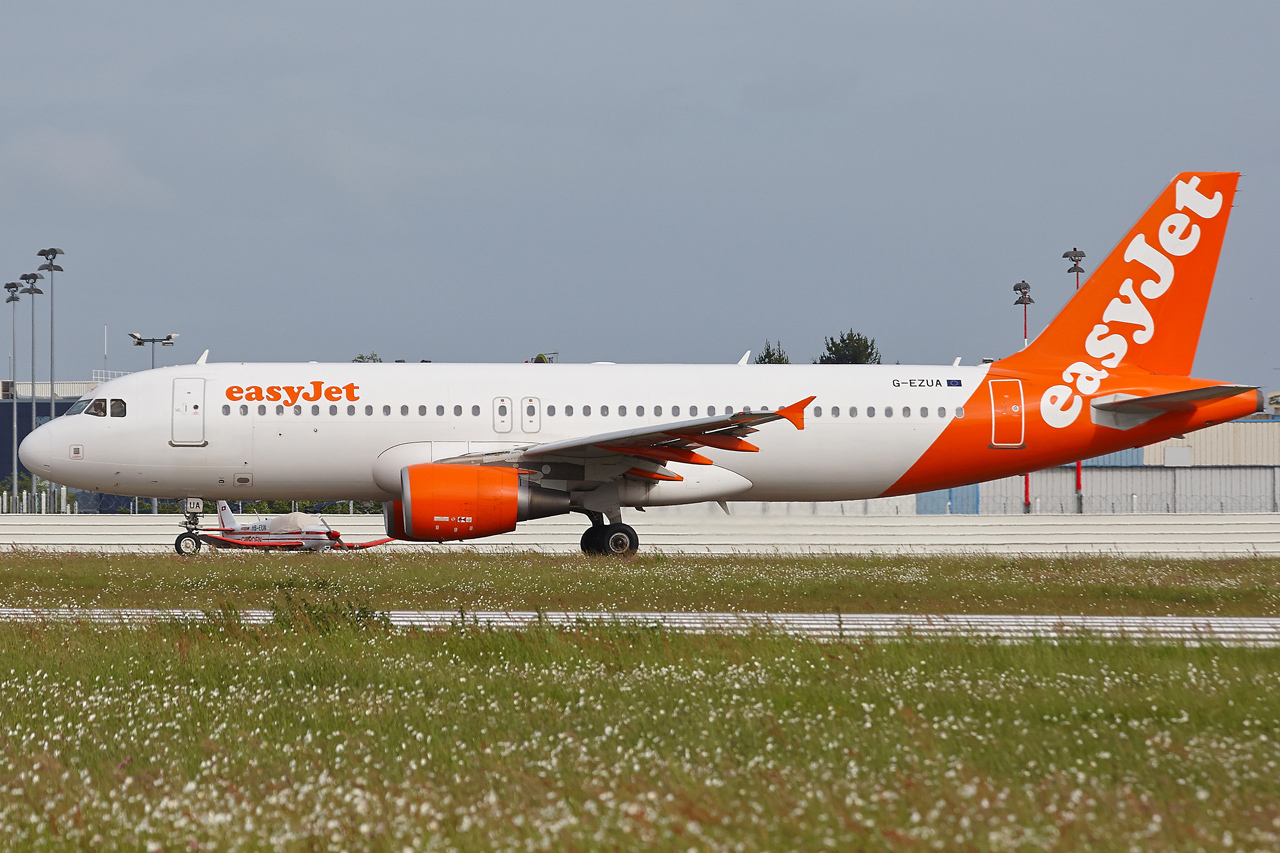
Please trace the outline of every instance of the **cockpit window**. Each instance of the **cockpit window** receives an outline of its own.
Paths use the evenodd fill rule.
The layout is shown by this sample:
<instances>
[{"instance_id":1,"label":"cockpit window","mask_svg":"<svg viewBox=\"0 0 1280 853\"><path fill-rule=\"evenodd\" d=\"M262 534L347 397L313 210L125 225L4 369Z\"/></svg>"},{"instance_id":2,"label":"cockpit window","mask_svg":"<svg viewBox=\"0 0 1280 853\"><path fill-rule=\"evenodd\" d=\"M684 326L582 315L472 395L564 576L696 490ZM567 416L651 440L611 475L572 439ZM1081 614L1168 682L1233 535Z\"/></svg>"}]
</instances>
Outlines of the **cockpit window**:
<instances>
[{"instance_id":1,"label":"cockpit window","mask_svg":"<svg viewBox=\"0 0 1280 853\"><path fill-rule=\"evenodd\" d=\"M76 415L85 411L92 400L87 399L79 399L63 414L66 416Z\"/></svg>"},{"instance_id":2,"label":"cockpit window","mask_svg":"<svg viewBox=\"0 0 1280 853\"><path fill-rule=\"evenodd\" d=\"M105 417L107 412L107 399L99 398L93 400L86 409L85 414L97 417Z\"/></svg>"},{"instance_id":3,"label":"cockpit window","mask_svg":"<svg viewBox=\"0 0 1280 853\"><path fill-rule=\"evenodd\" d=\"M110 416L114 418L126 416L126 404L124 400L116 399L110 399Z\"/></svg>"}]
</instances>

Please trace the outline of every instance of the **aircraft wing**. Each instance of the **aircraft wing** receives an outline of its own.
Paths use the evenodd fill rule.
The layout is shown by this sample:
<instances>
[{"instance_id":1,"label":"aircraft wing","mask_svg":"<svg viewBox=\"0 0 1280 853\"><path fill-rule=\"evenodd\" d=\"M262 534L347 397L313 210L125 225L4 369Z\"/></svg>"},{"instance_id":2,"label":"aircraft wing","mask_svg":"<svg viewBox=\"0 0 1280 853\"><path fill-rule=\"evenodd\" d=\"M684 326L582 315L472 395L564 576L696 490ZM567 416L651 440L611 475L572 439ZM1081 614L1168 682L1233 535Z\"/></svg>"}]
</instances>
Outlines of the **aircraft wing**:
<instances>
[{"instance_id":1,"label":"aircraft wing","mask_svg":"<svg viewBox=\"0 0 1280 853\"><path fill-rule=\"evenodd\" d=\"M1196 403L1232 397L1247 391L1256 390L1256 386L1234 385L1217 385L1176 392L1144 396L1126 396L1122 399L1092 402L1093 408L1125 414L1150 414L1193 409Z\"/></svg>"},{"instance_id":2,"label":"aircraft wing","mask_svg":"<svg viewBox=\"0 0 1280 853\"><path fill-rule=\"evenodd\" d=\"M535 465L550 459L580 460L629 457L637 464L627 474L653 480L680 480L680 476L662 467L668 461L709 465L713 462L696 450L705 447L744 452L755 452L759 449L742 437L758 431L759 426L778 420L788 420L798 429L804 429L803 410L816 397L812 396L774 411L744 412L680 421L527 446L506 451L467 454L441 460L445 464L518 465Z\"/></svg>"}]
</instances>

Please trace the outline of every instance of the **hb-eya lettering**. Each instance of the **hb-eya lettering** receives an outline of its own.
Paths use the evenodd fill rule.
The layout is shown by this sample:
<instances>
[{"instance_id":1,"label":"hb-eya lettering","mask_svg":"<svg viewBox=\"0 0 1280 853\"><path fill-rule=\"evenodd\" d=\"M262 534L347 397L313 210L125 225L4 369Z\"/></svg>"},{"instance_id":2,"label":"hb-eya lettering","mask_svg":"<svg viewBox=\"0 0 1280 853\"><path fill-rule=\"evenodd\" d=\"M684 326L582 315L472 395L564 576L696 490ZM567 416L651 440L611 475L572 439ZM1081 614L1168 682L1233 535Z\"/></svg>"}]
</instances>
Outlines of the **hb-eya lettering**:
<instances>
[{"instance_id":1,"label":"hb-eya lettering","mask_svg":"<svg viewBox=\"0 0 1280 853\"><path fill-rule=\"evenodd\" d=\"M1173 283L1175 268L1171 257L1183 257L1195 250L1200 238L1200 229L1183 210L1187 209L1201 219L1212 219L1220 212L1224 198L1218 191L1211 199L1199 191L1200 177L1194 177L1189 181L1177 181L1175 188L1175 212L1164 218L1158 229L1159 250L1148 243L1145 234L1138 233L1125 248L1124 261L1140 263L1155 275L1135 289L1133 279L1126 279L1119 288L1119 295L1110 301L1101 318L1084 340L1084 351L1093 361L1078 360L1063 370L1063 383L1049 388L1042 395L1039 411L1045 423L1054 428L1065 428L1075 421L1084 406L1083 398L1097 393L1110 368L1117 368L1127 353L1130 340L1138 346L1150 342L1156 331L1152 316L1142 299L1155 300L1164 295ZM1115 323L1133 327L1127 336L1113 330Z\"/></svg>"}]
</instances>

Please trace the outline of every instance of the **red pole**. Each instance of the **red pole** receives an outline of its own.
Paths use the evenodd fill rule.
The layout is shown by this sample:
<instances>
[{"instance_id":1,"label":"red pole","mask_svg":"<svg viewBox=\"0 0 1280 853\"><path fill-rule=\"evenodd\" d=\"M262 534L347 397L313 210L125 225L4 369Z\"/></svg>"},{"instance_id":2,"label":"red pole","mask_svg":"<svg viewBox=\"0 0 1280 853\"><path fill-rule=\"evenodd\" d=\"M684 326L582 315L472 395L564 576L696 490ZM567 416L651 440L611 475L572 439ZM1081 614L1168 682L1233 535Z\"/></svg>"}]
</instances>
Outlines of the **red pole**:
<instances>
[{"instance_id":1,"label":"red pole","mask_svg":"<svg viewBox=\"0 0 1280 853\"><path fill-rule=\"evenodd\" d=\"M1076 467L1076 481L1075 485L1076 493L1077 513L1082 514L1083 510L1082 473L1082 460L1077 460ZM1076 289L1078 292L1080 285L1080 273L1076 272Z\"/></svg>"}]
</instances>

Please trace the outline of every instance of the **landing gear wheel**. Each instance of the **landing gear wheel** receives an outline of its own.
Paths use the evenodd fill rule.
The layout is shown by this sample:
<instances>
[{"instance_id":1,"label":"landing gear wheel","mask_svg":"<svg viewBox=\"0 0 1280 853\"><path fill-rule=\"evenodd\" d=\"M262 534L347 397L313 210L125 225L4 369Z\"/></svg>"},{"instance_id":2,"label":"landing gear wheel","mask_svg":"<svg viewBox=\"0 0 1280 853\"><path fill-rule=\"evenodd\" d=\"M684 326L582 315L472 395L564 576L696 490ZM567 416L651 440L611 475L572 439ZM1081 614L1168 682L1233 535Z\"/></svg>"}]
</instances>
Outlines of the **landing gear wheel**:
<instances>
[{"instance_id":1,"label":"landing gear wheel","mask_svg":"<svg viewBox=\"0 0 1280 853\"><path fill-rule=\"evenodd\" d=\"M198 537L190 532L179 535L175 541L174 547L176 552L181 555L193 555L199 552L202 544Z\"/></svg>"},{"instance_id":2,"label":"landing gear wheel","mask_svg":"<svg viewBox=\"0 0 1280 853\"><path fill-rule=\"evenodd\" d=\"M607 528L603 526L597 526L593 525L585 530L581 538L580 545L582 552L590 555L604 553L604 535Z\"/></svg>"},{"instance_id":3,"label":"landing gear wheel","mask_svg":"<svg viewBox=\"0 0 1280 853\"><path fill-rule=\"evenodd\" d=\"M598 541L602 544L601 553L614 556L627 556L634 555L638 549L639 543L638 536L633 528L625 524L610 524L603 530L603 534Z\"/></svg>"}]
</instances>

